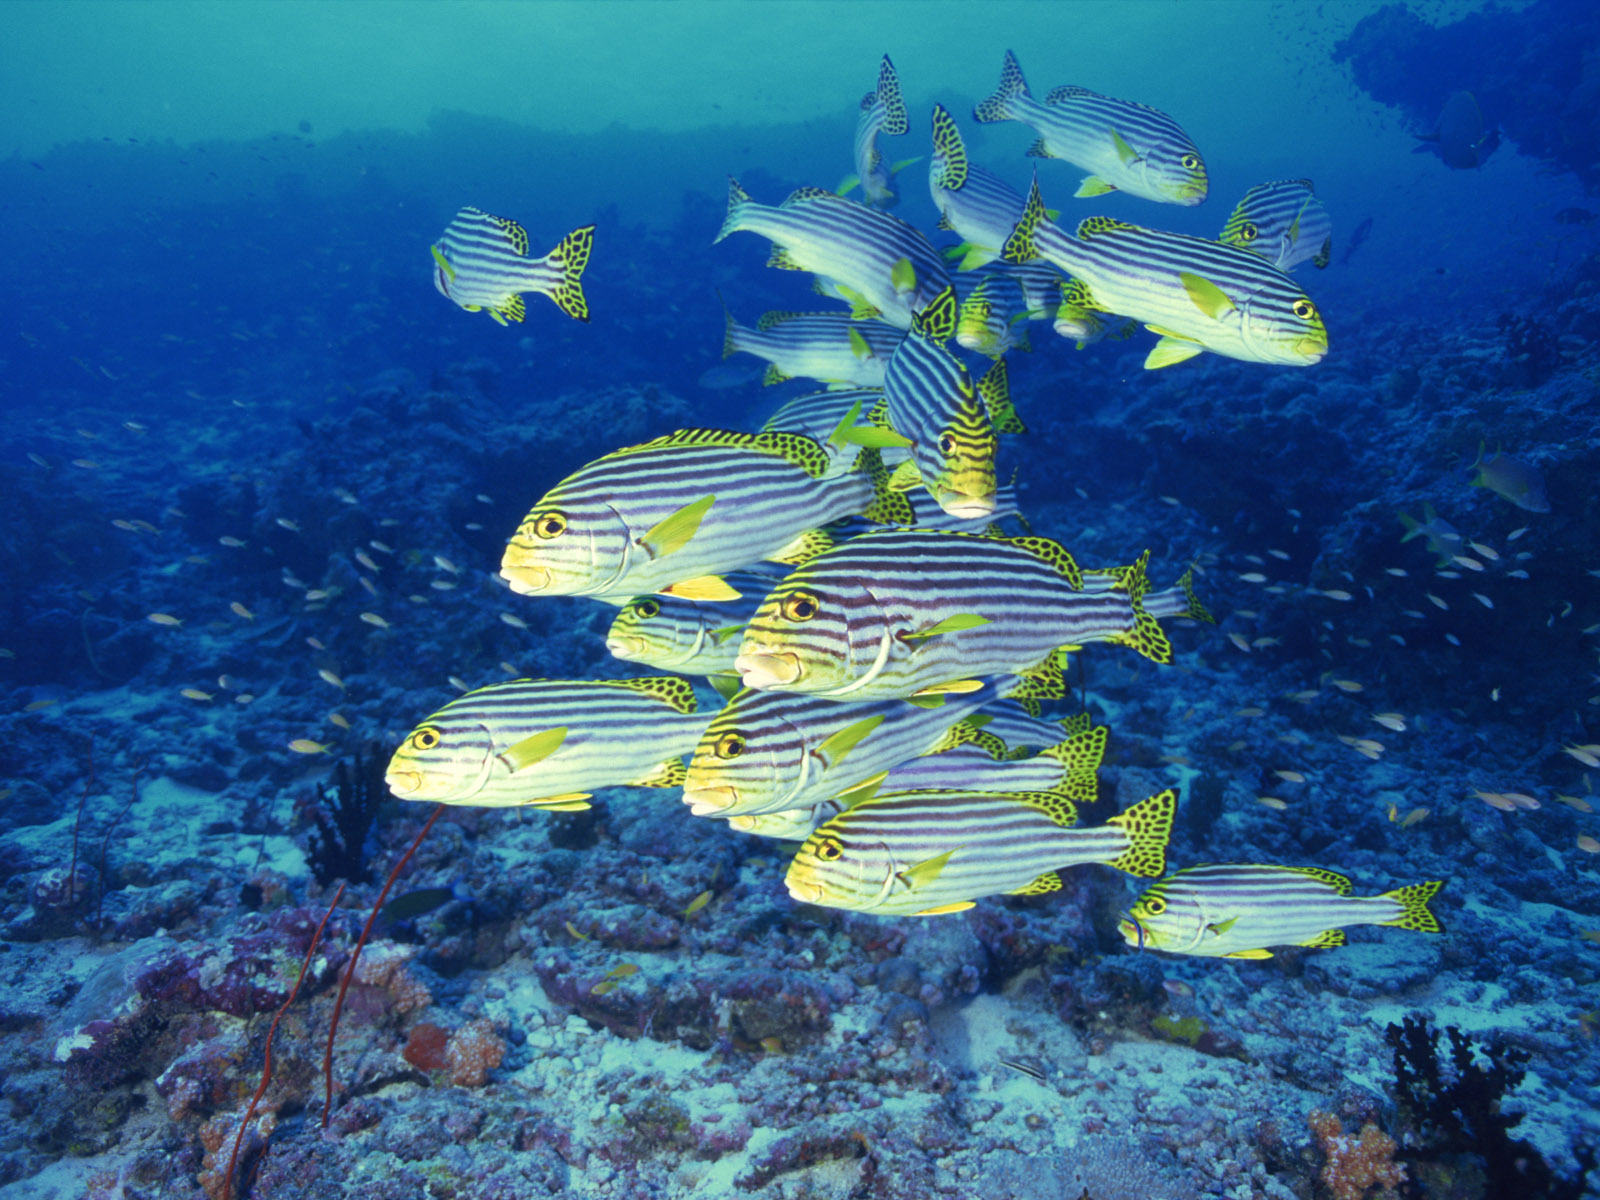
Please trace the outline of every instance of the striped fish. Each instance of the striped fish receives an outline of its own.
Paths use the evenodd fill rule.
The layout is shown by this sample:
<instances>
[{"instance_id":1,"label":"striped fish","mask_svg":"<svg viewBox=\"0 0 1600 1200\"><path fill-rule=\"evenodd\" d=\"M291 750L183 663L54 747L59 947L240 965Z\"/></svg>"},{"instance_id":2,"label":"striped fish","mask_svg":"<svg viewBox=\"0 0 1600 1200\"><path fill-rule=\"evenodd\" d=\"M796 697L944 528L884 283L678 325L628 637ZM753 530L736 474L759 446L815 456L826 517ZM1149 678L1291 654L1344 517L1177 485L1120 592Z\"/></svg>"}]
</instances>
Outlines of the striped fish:
<instances>
[{"instance_id":1,"label":"striped fish","mask_svg":"<svg viewBox=\"0 0 1600 1200\"><path fill-rule=\"evenodd\" d=\"M947 286L913 321L911 330L891 356L884 380L885 402L873 416L909 442L910 463L896 482L920 480L945 512L964 519L991 518L996 508L995 460L998 444L994 425L966 367L942 345L955 331L959 313L954 289Z\"/></svg>"},{"instance_id":2,"label":"striped fish","mask_svg":"<svg viewBox=\"0 0 1600 1200\"><path fill-rule=\"evenodd\" d=\"M1270 946L1334 947L1345 944L1344 926L1388 925L1416 931L1438 933L1444 929L1427 905L1445 881L1433 880L1398 888L1374 897L1356 897L1349 878L1324 869L1255 864L1208 864L1182 870L1154 884L1141 895L1118 927L1128 945L1187 955L1260 959L1271 957Z\"/></svg>"},{"instance_id":3,"label":"striped fish","mask_svg":"<svg viewBox=\"0 0 1600 1200\"><path fill-rule=\"evenodd\" d=\"M816 526L862 512L871 519L904 522L912 515L903 495L892 490L875 451L852 448L836 457L815 440L793 434L687 429L608 454L568 476L535 505L506 546L500 571L516 593L527 595L581 594L619 605L656 590L699 599L732 599L733 591L717 576L767 557L799 561L818 548L812 538Z\"/></svg>"},{"instance_id":4,"label":"striped fish","mask_svg":"<svg viewBox=\"0 0 1600 1200\"><path fill-rule=\"evenodd\" d=\"M1157 202L1191 206L1204 202L1209 184L1205 164L1197 148L1175 120L1161 111L1139 103L1111 98L1077 86L1053 88L1042 105L1032 98L1015 55L1007 50L998 90L973 110L978 122L1017 120L1030 125L1040 136L1027 153L1033 157L1064 159L1089 172L1074 195L1087 198L1118 190Z\"/></svg>"},{"instance_id":5,"label":"striped fish","mask_svg":"<svg viewBox=\"0 0 1600 1200\"><path fill-rule=\"evenodd\" d=\"M1031 351L1027 332L1028 308L1021 282L1014 276L1000 272L986 273L961 302L955 338L963 348L997 360L1013 349Z\"/></svg>"},{"instance_id":6,"label":"striped fish","mask_svg":"<svg viewBox=\"0 0 1600 1200\"><path fill-rule=\"evenodd\" d=\"M721 577L740 596L724 602L698 601L668 594L636 597L623 606L615 617L606 637L607 650L616 658L687 675L736 675L733 665L744 628L761 602L782 577L783 568L730 570Z\"/></svg>"},{"instance_id":7,"label":"striped fish","mask_svg":"<svg viewBox=\"0 0 1600 1200\"><path fill-rule=\"evenodd\" d=\"M1310 180L1300 179L1259 184L1249 189L1231 214L1218 240L1257 253L1280 270L1289 271L1302 262L1310 260L1317 269L1325 268L1331 259L1331 221Z\"/></svg>"},{"instance_id":8,"label":"striped fish","mask_svg":"<svg viewBox=\"0 0 1600 1200\"><path fill-rule=\"evenodd\" d=\"M1020 760L1034 757L1042 751L1061 742L1063 738L1089 729L1088 715L1051 720L1032 715L1021 704L1011 700L1004 700L987 706L981 711L965 718L963 722L975 731L970 744L988 754L995 760Z\"/></svg>"},{"instance_id":9,"label":"striped fish","mask_svg":"<svg viewBox=\"0 0 1600 1200\"><path fill-rule=\"evenodd\" d=\"M920 310L950 283L941 258L917 228L892 216L818 188L799 188L776 207L757 204L744 192L736 180L730 179L729 210L715 242L741 231L757 233L776 245L768 266L813 272L831 283L838 294L850 299L856 318L880 317L901 330L909 329L913 313Z\"/></svg>"},{"instance_id":10,"label":"striped fish","mask_svg":"<svg viewBox=\"0 0 1600 1200\"><path fill-rule=\"evenodd\" d=\"M1025 202L1023 195L992 173L970 162L956 122L945 108L936 104L933 111L933 155L930 163L929 182L931 196L941 215L938 228L956 233L964 242L946 254L958 263L958 270L970 271L997 260L1008 236L1021 217Z\"/></svg>"},{"instance_id":11,"label":"striped fish","mask_svg":"<svg viewBox=\"0 0 1600 1200\"><path fill-rule=\"evenodd\" d=\"M1215 625L1215 619L1200 599L1194 584L1194 568L1190 567L1172 586L1160 589L1149 588L1140 599L1144 610L1158 620L1170 618L1185 618ZM1088 591L1114 590L1122 586L1128 571L1127 567L1106 569L1087 569L1083 571L1084 589Z\"/></svg>"},{"instance_id":12,"label":"striped fish","mask_svg":"<svg viewBox=\"0 0 1600 1200\"><path fill-rule=\"evenodd\" d=\"M868 413L883 400L882 388L862 388L818 392L800 396L786 402L778 408L762 427L763 432L785 432L801 434L824 443L838 431L847 416ZM892 454L904 455L894 447L885 447L884 462L889 463L896 461Z\"/></svg>"},{"instance_id":13,"label":"striped fish","mask_svg":"<svg viewBox=\"0 0 1600 1200\"><path fill-rule=\"evenodd\" d=\"M586 809L590 792L609 786L675 787L683 781L682 756L693 747L710 716L698 713L691 684L679 678L598 681L517 680L476 689L447 704L418 725L393 754L384 779L399 798L436 803L496 807L529 805L563 810Z\"/></svg>"},{"instance_id":14,"label":"striped fish","mask_svg":"<svg viewBox=\"0 0 1600 1200\"><path fill-rule=\"evenodd\" d=\"M729 312L726 317L723 358L747 352L770 362L762 381L769 386L799 377L859 388L881 388L887 361L902 338L901 332L879 321L853 321L848 314L767 312L753 329L740 325Z\"/></svg>"},{"instance_id":15,"label":"striped fish","mask_svg":"<svg viewBox=\"0 0 1600 1200\"><path fill-rule=\"evenodd\" d=\"M1093 802L1097 797L1097 768L1104 751L1107 731L1102 727L1092 730L1086 728L1026 760L998 760L973 743L922 755L893 767L876 787L865 785L844 796L820 801L806 808L788 809L773 813L737 815L728 819L733 830L782 840L803 841L818 827L847 809L869 790L873 799L932 788L995 793L1049 791L1075 802Z\"/></svg>"},{"instance_id":16,"label":"striped fish","mask_svg":"<svg viewBox=\"0 0 1600 1200\"><path fill-rule=\"evenodd\" d=\"M998 260L989 267L991 271L1003 271L1016 277L1022 286L1030 320L1041 321L1054 319L1059 303L1059 289L1062 278L1059 272L1050 264L1042 261L1016 264Z\"/></svg>"},{"instance_id":17,"label":"striped fish","mask_svg":"<svg viewBox=\"0 0 1600 1200\"><path fill-rule=\"evenodd\" d=\"M1035 180L1022 221L1006 244L1005 258L1018 263L1041 256L1077 280L1085 307L1132 317L1163 336L1145 360L1146 369L1164 367L1207 351L1248 361L1304 366L1319 362L1328 350L1326 329L1315 305L1291 277L1246 250L1196 237L1153 230L1102 217L1085 218L1074 238L1045 220L1045 209Z\"/></svg>"},{"instance_id":18,"label":"striped fish","mask_svg":"<svg viewBox=\"0 0 1600 1200\"><path fill-rule=\"evenodd\" d=\"M847 194L859 183L866 202L876 208L887 209L897 204L898 197L891 184L892 176L914 159L889 167L877 143L878 135L901 136L909 130L908 116L895 70L889 57L885 55L881 61L876 89L862 98L854 145L855 175L846 178L841 185L840 195Z\"/></svg>"},{"instance_id":19,"label":"striped fish","mask_svg":"<svg viewBox=\"0 0 1600 1200\"><path fill-rule=\"evenodd\" d=\"M902 698L970 688L975 680L1002 675L1029 675L1035 685L1061 687L1057 651L1097 640L1125 644L1157 662L1171 662L1171 647L1155 619L1144 610L1145 558L1139 559L1113 589L1084 590L1082 572L1062 545L1042 537L1009 538L904 529L874 531L823 553L792 572L767 598L747 628L736 663L745 687L857 700Z\"/></svg>"},{"instance_id":20,"label":"striped fish","mask_svg":"<svg viewBox=\"0 0 1600 1200\"><path fill-rule=\"evenodd\" d=\"M948 733L960 720L998 698L1002 685L995 683L928 707L899 700L844 704L817 697L769 692L740 691L711 721L691 756L682 797L695 815L725 817L807 807L854 790L902 762L938 748L952 748L971 739L972 730Z\"/></svg>"},{"instance_id":21,"label":"striped fish","mask_svg":"<svg viewBox=\"0 0 1600 1200\"><path fill-rule=\"evenodd\" d=\"M979 897L1002 894L1043 895L1062 887L1057 870L1086 863L1100 863L1131 874L1154 877L1162 873L1178 795L1173 789L1156 794L1094 828L1074 829L1076 807L1054 792L990 793L932 789L863 801L819 827L799 849L784 879L792 898L800 902L883 915L935 915L969 910Z\"/></svg>"},{"instance_id":22,"label":"striped fish","mask_svg":"<svg viewBox=\"0 0 1600 1200\"><path fill-rule=\"evenodd\" d=\"M580 282L592 248L594 226L585 226L570 232L550 254L537 260L528 258L529 238L524 228L515 221L491 215L471 206L461 209L431 249L435 265L434 282L439 292L469 312L485 311L500 324L524 321L526 309L521 293L542 292L571 317L587 323L590 312Z\"/></svg>"}]
</instances>

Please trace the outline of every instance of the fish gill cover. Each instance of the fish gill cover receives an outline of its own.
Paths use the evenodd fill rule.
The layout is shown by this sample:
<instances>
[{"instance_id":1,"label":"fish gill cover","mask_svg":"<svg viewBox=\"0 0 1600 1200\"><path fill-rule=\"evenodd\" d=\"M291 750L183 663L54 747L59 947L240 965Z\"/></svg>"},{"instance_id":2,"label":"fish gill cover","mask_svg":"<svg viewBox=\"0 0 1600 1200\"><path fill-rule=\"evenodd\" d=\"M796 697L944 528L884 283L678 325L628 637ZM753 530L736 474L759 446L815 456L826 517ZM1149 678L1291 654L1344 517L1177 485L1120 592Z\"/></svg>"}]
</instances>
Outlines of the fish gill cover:
<instances>
[{"instance_id":1,"label":"fish gill cover","mask_svg":"<svg viewBox=\"0 0 1600 1200\"><path fill-rule=\"evenodd\" d=\"M982 33L929 6L628 6L629 34L604 33L583 6L349 9L13 6L4 193L16 244L6 325L0 655L5 893L0 1196L1424 1197L1594 1194L1599 736L1595 516L1600 255L1585 142L1598 24L1583 6L1540 0L1517 8L1081 7L1058 29L1031 6L991 6ZM265 45L307 87L279 91L241 55Z\"/></svg>"}]
</instances>

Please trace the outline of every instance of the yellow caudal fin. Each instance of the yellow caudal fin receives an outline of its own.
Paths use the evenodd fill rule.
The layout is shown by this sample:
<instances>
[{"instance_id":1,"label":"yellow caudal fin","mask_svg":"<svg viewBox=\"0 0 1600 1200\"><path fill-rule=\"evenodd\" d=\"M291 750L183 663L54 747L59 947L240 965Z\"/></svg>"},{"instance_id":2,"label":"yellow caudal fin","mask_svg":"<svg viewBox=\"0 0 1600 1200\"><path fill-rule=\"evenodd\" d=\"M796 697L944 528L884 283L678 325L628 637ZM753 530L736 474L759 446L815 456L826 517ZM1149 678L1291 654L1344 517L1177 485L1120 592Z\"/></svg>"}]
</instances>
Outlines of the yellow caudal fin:
<instances>
[{"instance_id":1,"label":"yellow caudal fin","mask_svg":"<svg viewBox=\"0 0 1600 1200\"><path fill-rule=\"evenodd\" d=\"M1041 756L1052 758L1062 764L1062 780L1053 788L1075 802L1092 804L1098 797L1098 772L1108 743L1108 727L1100 726L1072 734L1061 741L1040 751Z\"/></svg>"},{"instance_id":2,"label":"yellow caudal fin","mask_svg":"<svg viewBox=\"0 0 1600 1200\"><path fill-rule=\"evenodd\" d=\"M973 116L977 122L986 123L1015 119L1011 109L1011 101L1021 98L1028 98L1030 94L1020 66L1012 51L1007 49L999 84L995 92L974 107Z\"/></svg>"},{"instance_id":3,"label":"yellow caudal fin","mask_svg":"<svg viewBox=\"0 0 1600 1200\"><path fill-rule=\"evenodd\" d=\"M1029 262L1036 257L1033 234L1046 219L1044 206L1035 175L1021 218L1005 242L1002 251L1002 257L1007 263L1019 264Z\"/></svg>"},{"instance_id":4,"label":"yellow caudal fin","mask_svg":"<svg viewBox=\"0 0 1600 1200\"><path fill-rule=\"evenodd\" d=\"M1443 925L1428 907L1429 902L1445 884L1444 880L1433 880L1402 887L1383 894L1380 898L1392 900L1401 906L1401 914L1383 924L1421 932L1440 933L1444 931Z\"/></svg>"},{"instance_id":5,"label":"yellow caudal fin","mask_svg":"<svg viewBox=\"0 0 1600 1200\"><path fill-rule=\"evenodd\" d=\"M1107 825L1121 826L1128 834L1129 848L1108 865L1129 874L1150 878L1159 878L1164 874L1166 850L1171 836L1178 796L1176 789L1168 789L1142 801L1107 821Z\"/></svg>"},{"instance_id":6,"label":"yellow caudal fin","mask_svg":"<svg viewBox=\"0 0 1600 1200\"><path fill-rule=\"evenodd\" d=\"M1199 598L1194 585L1194 569L1191 565L1179 579L1177 586L1182 589L1188 603L1188 607L1182 616L1212 624L1216 623L1215 619Z\"/></svg>"},{"instance_id":7,"label":"yellow caudal fin","mask_svg":"<svg viewBox=\"0 0 1600 1200\"><path fill-rule=\"evenodd\" d=\"M580 281L589 259L593 244L594 226L590 225L575 230L568 234L546 260L546 264L561 269L561 278L548 293L557 306L576 320L589 322L590 312Z\"/></svg>"}]
</instances>

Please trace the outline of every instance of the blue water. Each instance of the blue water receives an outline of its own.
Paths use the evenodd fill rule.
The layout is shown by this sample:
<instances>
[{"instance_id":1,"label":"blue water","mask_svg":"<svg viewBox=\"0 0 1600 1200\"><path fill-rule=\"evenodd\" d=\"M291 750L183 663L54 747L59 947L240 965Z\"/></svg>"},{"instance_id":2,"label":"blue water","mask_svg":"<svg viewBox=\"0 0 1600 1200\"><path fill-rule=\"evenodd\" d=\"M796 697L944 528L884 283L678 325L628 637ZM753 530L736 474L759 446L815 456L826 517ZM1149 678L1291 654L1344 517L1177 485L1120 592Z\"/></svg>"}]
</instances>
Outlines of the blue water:
<instances>
[{"instance_id":1,"label":"blue water","mask_svg":"<svg viewBox=\"0 0 1600 1200\"><path fill-rule=\"evenodd\" d=\"M803 272L767 271L764 238L717 237L731 175L762 203L847 176L859 102L888 52L911 112L895 214L946 245L925 181L931 105L955 113L971 158L1025 192L1034 171L1065 228L1091 214L1212 238L1250 185L1310 177L1334 224L1332 266L1295 273L1327 321L1329 356L1305 370L1203 357L1157 372L1141 368L1153 334L1076 350L1040 322L1007 364L1027 436L1001 445L1030 527L1099 567L1149 551L1159 587L1190 566L1217 625L1173 621L1174 666L1094 645L1068 678L1111 735L1101 809L1182 788L1171 866L1223 859L1316 866L1352 875L1359 895L1441 877L1443 936L1361 928L1342 949L1281 951L1266 963L1138 954L1114 931L1136 883L1102 868L1078 868L1062 892L931 918L873 918L798 906L782 886L789 849L690 818L671 791L604 795L593 819L452 808L397 885L423 911L381 923L341 1026L334 1135L322 1134L321 1044L361 917L427 809L390 800L353 851L365 863L276 1038L275 1133L247 1136L233 1196L1192 1196L1575 1196L1582 1145L1595 1143L1598 879L1595 519L1600 243L1595 171L1600 23L1584 4L1455 2L1379 4L1215 3L42 3L0 5L0 209L11 243L0 325L0 723L10 749L0 780L5 899L0 1197L222 1195L232 1137L260 1074L264 1036L334 890L311 866L311 832L335 762L381 761L463 682L642 674L604 652L611 610L587 600L512 597L496 578L503 544L544 491L594 457L682 426L751 430L805 383L763 390L754 358L719 359L725 315L826 308ZM1211 195L1194 209L1114 195L1076 201L1077 167L1026 157L1033 130L970 120L1014 49L1036 93L1070 82L1170 112L1205 153ZM593 223L586 325L532 293L520 327L459 310L432 287L429 248L464 204L520 221L536 255ZM1406 1097L1383 1031L1408 1013L1469 1031L1481 1057L1526 1052L1526 1079L1504 1091L1520 1125L1451 1135ZM1452 93L1467 90L1504 141L1480 168L1459 171L1415 149ZM1500 449L1537 474L1550 503L1534 512L1472 483L1474 459ZM1408 1175L1362 1177L1345 1143L1307 1123L1314 1109L1398 1143L1376 1154ZM1428 505L1462 535L1438 561L1399 522ZM477 1076L426 1047L481 1036L504 1052ZM1548 1171L1495 1163L1511 1138L1529 1138Z\"/></svg>"}]
</instances>

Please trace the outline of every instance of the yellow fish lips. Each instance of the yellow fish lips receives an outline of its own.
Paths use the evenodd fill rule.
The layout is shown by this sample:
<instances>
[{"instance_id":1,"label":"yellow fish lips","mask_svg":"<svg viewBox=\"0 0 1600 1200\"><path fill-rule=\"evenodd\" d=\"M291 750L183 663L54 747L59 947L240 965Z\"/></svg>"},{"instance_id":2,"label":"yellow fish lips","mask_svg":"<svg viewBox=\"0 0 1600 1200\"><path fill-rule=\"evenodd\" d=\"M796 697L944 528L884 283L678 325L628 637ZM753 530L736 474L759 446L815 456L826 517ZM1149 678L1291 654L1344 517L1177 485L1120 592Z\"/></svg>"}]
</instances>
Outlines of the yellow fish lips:
<instances>
[{"instance_id":1,"label":"yellow fish lips","mask_svg":"<svg viewBox=\"0 0 1600 1200\"><path fill-rule=\"evenodd\" d=\"M1328 342L1325 334L1306 334L1292 343L1292 353L1298 359L1313 365L1318 362L1327 354Z\"/></svg>"},{"instance_id":2,"label":"yellow fish lips","mask_svg":"<svg viewBox=\"0 0 1600 1200\"><path fill-rule=\"evenodd\" d=\"M811 864L803 858L797 857L792 863L785 877L785 883L791 898L801 903L820 904L825 897L825 889L821 881L816 878Z\"/></svg>"},{"instance_id":3,"label":"yellow fish lips","mask_svg":"<svg viewBox=\"0 0 1600 1200\"><path fill-rule=\"evenodd\" d=\"M550 588L554 579L549 567L530 560L530 551L513 542L507 546L502 559L500 576L508 581L511 591L518 594L529 595L537 594Z\"/></svg>"},{"instance_id":4,"label":"yellow fish lips","mask_svg":"<svg viewBox=\"0 0 1600 1200\"><path fill-rule=\"evenodd\" d=\"M627 661L643 661L648 649L646 641L643 637L635 635L613 634L607 636L606 648L613 657Z\"/></svg>"},{"instance_id":5,"label":"yellow fish lips","mask_svg":"<svg viewBox=\"0 0 1600 1200\"><path fill-rule=\"evenodd\" d=\"M978 494L952 488L941 489L936 498L938 505L945 513L963 520L976 520L991 517L997 509L996 492L992 489L986 493Z\"/></svg>"},{"instance_id":6,"label":"yellow fish lips","mask_svg":"<svg viewBox=\"0 0 1600 1200\"><path fill-rule=\"evenodd\" d=\"M745 687L758 690L792 684L800 678L802 670L798 657L793 652L779 651L740 653L733 664Z\"/></svg>"},{"instance_id":7,"label":"yellow fish lips","mask_svg":"<svg viewBox=\"0 0 1600 1200\"><path fill-rule=\"evenodd\" d=\"M726 787L705 787L684 790L682 798L685 804L689 805L693 816L714 816L737 803L737 796L733 789Z\"/></svg>"},{"instance_id":8,"label":"yellow fish lips","mask_svg":"<svg viewBox=\"0 0 1600 1200\"><path fill-rule=\"evenodd\" d=\"M385 775L385 783L394 795L404 798L410 797L422 789L424 781L423 773L415 770L390 766Z\"/></svg>"}]
</instances>

